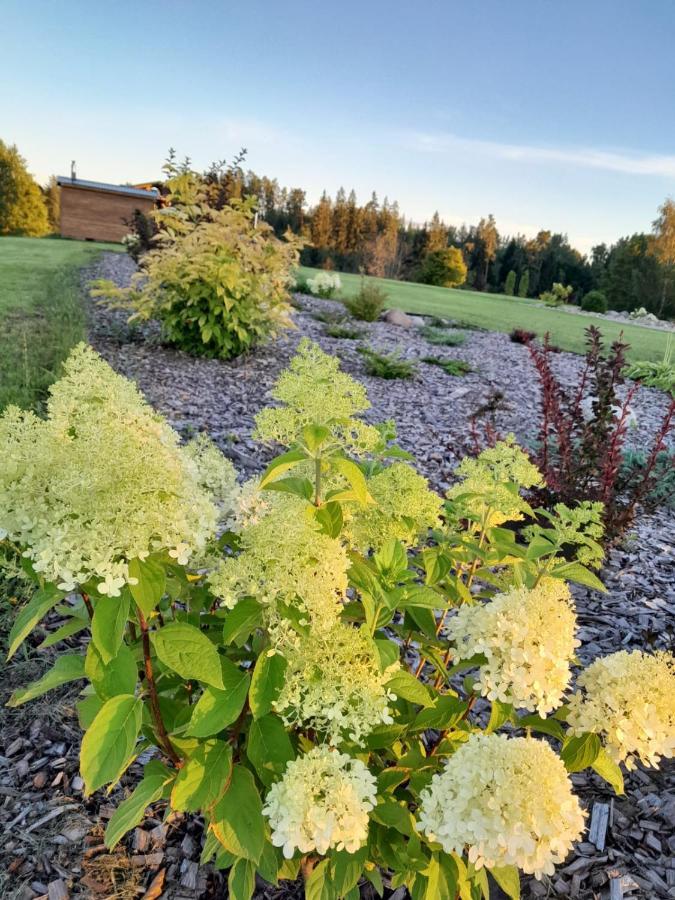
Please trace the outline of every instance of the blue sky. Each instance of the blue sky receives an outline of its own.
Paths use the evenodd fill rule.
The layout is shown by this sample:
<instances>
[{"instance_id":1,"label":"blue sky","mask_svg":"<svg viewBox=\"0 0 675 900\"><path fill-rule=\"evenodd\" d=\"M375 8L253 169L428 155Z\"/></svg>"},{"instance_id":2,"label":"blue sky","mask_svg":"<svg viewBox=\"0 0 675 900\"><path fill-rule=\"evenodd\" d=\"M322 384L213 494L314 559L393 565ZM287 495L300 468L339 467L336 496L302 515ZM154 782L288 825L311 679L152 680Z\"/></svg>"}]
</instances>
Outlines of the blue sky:
<instances>
[{"instance_id":1,"label":"blue sky","mask_svg":"<svg viewBox=\"0 0 675 900\"><path fill-rule=\"evenodd\" d=\"M80 177L106 181L141 181L156 178L169 145L190 156L199 168L246 145L250 168L306 190L310 201L343 185L366 200L372 190L398 200L403 212L418 222L438 211L449 223L473 222L492 211L502 232L534 234L540 227L566 232L580 249L649 227L660 202L675 191L675 53L675 4L670 0L497 0L428 2L253 0L242 3L209 0L117 0L115 4L73 0L2 0L3 77L0 81L0 139L17 144L39 181L67 171L75 158Z\"/></svg>"}]
</instances>

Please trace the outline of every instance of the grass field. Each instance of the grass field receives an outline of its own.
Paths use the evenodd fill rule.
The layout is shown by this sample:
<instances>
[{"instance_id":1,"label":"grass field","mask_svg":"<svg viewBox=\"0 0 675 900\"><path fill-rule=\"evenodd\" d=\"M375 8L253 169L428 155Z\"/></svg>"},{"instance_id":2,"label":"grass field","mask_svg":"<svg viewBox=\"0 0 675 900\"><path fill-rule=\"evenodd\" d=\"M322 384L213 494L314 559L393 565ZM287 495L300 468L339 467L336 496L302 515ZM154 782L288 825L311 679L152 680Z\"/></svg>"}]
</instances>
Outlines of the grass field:
<instances>
[{"instance_id":1,"label":"grass field","mask_svg":"<svg viewBox=\"0 0 675 900\"><path fill-rule=\"evenodd\" d=\"M542 337L548 330L552 342L566 350L579 353L584 353L584 330L592 323L600 328L607 344L617 338L622 330L630 347L628 359L658 361L662 359L666 346L668 333L629 324L625 325L613 321L572 314L553 309L542 308L535 301L494 294L444 288L386 279L367 277L368 281L376 283L386 291L389 297L388 305L415 314L444 316L495 331L508 333L516 327L535 332ZM359 290L360 276L340 273L344 296L351 296ZM303 277L312 277L318 270L302 267L298 271Z\"/></svg>"},{"instance_id":2,"label":"grass field","mask_svg":"<svg viewBox=\"0 0 675 900\"><path fill-rule=\"evenodd\" d=\"M36 409L40 408L63 360L69 351L85 335L85 319L78 279L79 270L93 261L102 250L121 250L119 245L65 240L0 237L0 410L10 403Z\"/></svg>"}]
</instances>

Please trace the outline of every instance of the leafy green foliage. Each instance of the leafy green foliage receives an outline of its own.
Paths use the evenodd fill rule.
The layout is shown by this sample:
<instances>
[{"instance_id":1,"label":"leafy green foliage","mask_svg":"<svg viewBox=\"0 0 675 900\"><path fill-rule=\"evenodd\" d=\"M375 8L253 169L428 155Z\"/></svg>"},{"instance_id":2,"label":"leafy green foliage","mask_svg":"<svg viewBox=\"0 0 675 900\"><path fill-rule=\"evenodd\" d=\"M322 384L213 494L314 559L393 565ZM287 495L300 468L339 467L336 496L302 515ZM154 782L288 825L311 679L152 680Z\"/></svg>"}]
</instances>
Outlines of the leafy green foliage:
<instances>
[{"instance_id":1,"label":"leafy green foliage","mask_svg":"<svg viewBox=\"0 0 675 900\"><path fill-rule=\"evenodd\" d=\"M443 287L456 287L466 282L467 272L467 267L461 250L456 247L447 247L427 253L420 268L417 280L423 283Z\"/></svg>"},{"instance_id":2,"label":"leafy green foliage","mask_svg":"<svg viewBox=\"0 0 675 900\"><path fill-rule=\"evenodd\" d=\"M455 331L451 331L444 327L440 327L430 324L420 329L420 335L431 344L442 346L457 346L463 343L465 339L465 335L460 332Z\"/></svg>"},{"instance_id":3,"label":"leafy green foliage","mask_svg":"<svg viewBox=\"0 0 675 900\"><path fill-rule=\"evenodd\" d=\"M539 299L544 302L547 306L558 306L564 304L569 298L573 291L572 286L566 286L560 283L555 282L549 291L546 291L541 294Z\"/></svg>"},{"instance_id":4,"label":"leafy green foliage","mask_svg":"<svg viewBox=\"0 0 675 900\"><path fill-rule=\"evenodd\" d=\"M414 361L403 359L398 352L382 354L369 347L358 347L358 351L365 357L365 366L367 374L388 380L412 378L415 374L416 370Z\"/></svg>"},{"instance_id":5,"label":"leafy green foliage","mask_svg":"<svg viewBox=\"0 0 675 900\"><path fill-rule=\"evenodd\" d=\"M25 161L15 145L9 146L0 139L0 235L42 236L48 233L50 229L47 207L39 186L28 172Z\"/></svg>"},{"instance_id":6,"label":"leafy green foliage","mask_svg":"<svg viewBox=\"0 0 675 900\"><path fill-rule=\"evenodd\" d=\"M662 360L658 362L638 361L631 363L624 371L625 376L639 381L648 387L653 387L670 393L675 397L675 361L673 361L673 351L675 344L671 335L669 335L667 346Z\"/></svg>"},{"instance_id":7,"label":"leafy green foliage","mask_svg":"<svg viewBox=\"0 0 675 900\"><path fill-rule=\"evenodd\" d=\"M331 324L326 327L325 334L330 337L337 339L357 340L363 336L363 332L359 329L339 324Z\"/></svg>"},{"instance_id":8,"label":"leafy green foliage","mask_svg":"<svg viewBox=\"0 0 675 900\"><path fill-rule=\"evenodd\" d=\"M508 296L513 296L515 292L516 278L516 273L514 270L510 270L506 278L504 285L504 293Z\"/></svg>"},{"instance_id":9,"label":"leafy green foliage","mask_svg":"<svg viewBox=\"0 0 675 900\"><path fill-rule=\"evenodd\" d=\"M574 614L565 581L603 589L593 571L602 557L600 512L592 503L533 510L523 492L542 483L540 474L511 438L460 465L444 504L404 459L391 424L367 427L359 417L368 406L364 392L317 349L306 344L278 386L273 435L283 437L284 451L233 499L232 530L218 538L215 522L208 549L190 565L179 546L169 552L135 547L125 585L113 597L106 581L70 610L61 638L85 621L93 634L85 656L65 653L41 680L14 694L9 704L18 705L58 685L85 678L89 681L78 707L84 732L80 761L87 793L115 784L146 746L156 749L141 781L113 814L106 831L106 845L113 848L158 800L174 811L202 815L207 835L204 857L229 870L230 896L250 899L258 876L272 883L304 873L306 897L357 900L363 878L382 891L381 869L418 899L477 897L489 890L487 872L468 860L469 836L452 845L427 823L454 810L452 802L428 811L435 791L442 801L452 760L468 759L461 783L471 786L477 818L498 835L486 870L509 897L519 896L518 865L537 871L531 857L511 853L502 840L532 818L513 823L493 796L510 788L486 775L472 748L490 747L495 766L505 754L526 765L532 752L558 779L557 794L546 780L529 795L517 765L519 793L506 804L552 816L546 832L531 836L537 848L553 835L563 807L582 823L566 773L592 769L618 792L624 790L621 772L599 733L578 733L565 721L570 708L561 699L571 676ZM48 612L61 610L62 591L41 581L34 598L20 611L10 642L13 653ZM496 637L482 626L480 649L468 648L455 626L511 597L520 643L514 647L507 605ZM548 677L544 667L533 675L527 660L533 646L538 659L554 657L560 630L568 627L571 652L549 660L563 686L555 703L526 691ZM487 720L472 713L477 695L491 695L491 677L500 683ZM558 615L555 633L534 614L545 600ZM528 730L529 738L506 737L507 730ZM565 848L577 834L570 825L562 838ZM500 653L509 654L509 665L499 672ZM257 426L264 432L269 416L260 415ZM462 817L446 824L461 828Z\"/></svg>"},{"instance_id":10,"label":"leafy green foliage","mask_svg":"<svg viewBox=\"0 0 675 900\"><path fill-rule=\"evenodd\" d=\"M447 375L461 377L472 371L472 366L465 361L456 359L441 358L433 356L422 357L422 361L428 364L437 366L443 369Z\"/></svg>"},{"instance_id":11,"label":"leafy green foliage","mask_svg":"<svg viewBox=\"0 0 675 900\"><path fill-rule=\"evenodd\" d=\"M581 306L582 310L587 311L601 313L607 312L608 306L607 299L604 293L598 290L591 290L582 297Z\"/></svg>"},{"instance_id":12,"label":"leafy green foliage","mask_svg":"<svg viewBox=\"0 0 675 900\"><path fill-rule=\"evenodd\" d=\"M343 302L351 316L361 321L374 322L379 318L388 300L388 296L382 288L371 282L367 282L362 277L360 289L355 295L345 298Z\"/></svg>"},{"instance_id":13,"label":"leafy green foliage","mask_svg":"<svg viewBox=\"0 0 675 900\"><path fill-rule=\"evenodd\" d=\"M216 210L207 209L198 223L189 228L184 227L142 257L140 269L129 288L119 288L110 282L100 281L95 283L92 295L105 298L113 305L131 310L135 319L159 318L168 342L191 354L227 359L241 354L289 325L288 285L297 256L297 241L280 241L265 223L256 223L252 202Z\"/></svg>"}]
</instances>

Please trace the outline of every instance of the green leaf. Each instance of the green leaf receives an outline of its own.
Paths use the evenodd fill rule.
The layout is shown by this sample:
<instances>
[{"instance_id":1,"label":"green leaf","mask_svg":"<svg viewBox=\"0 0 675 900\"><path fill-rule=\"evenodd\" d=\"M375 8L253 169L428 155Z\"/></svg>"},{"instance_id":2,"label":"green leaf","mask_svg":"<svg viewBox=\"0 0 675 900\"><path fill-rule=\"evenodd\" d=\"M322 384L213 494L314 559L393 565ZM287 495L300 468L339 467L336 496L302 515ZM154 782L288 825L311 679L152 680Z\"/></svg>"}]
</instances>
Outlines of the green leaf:
<instances>
[{"instance_id":1,"label":"green leaf","mask_svg":"<svg viewBox=\"0 0 675 900\"><path fill-rule=\"evenodd\" d=\"M182 767L175 782L171 795L171 807L182 812L196 812L210 806L218 800L225 789L232 770L232 751L230 745L223 741L213 740L200 745Z\"/></svg>"},{"instance_id":2,"label":"green leaf","mask_svg":"<svg viewBox=\"0 0 675 900\"><path fill-rule=\"evenodd\" d=\"M255 887L255 879L256 865L249 860L245 859L237 859L230 870L228 878L228 897L232 900L251 900Z\"/></svg>"},{"instance_id":3,"label":"green leaf","mask_svg":"<svg viewBox=\"0 0 675 900\"><path fill-rule=\"evenodd\" d=\"M387 682L386 688L398 696L410 702L421 705L424 707L430 707L434 704L427 687L423 684L408 671L401 669Z\"/></svg>"},{"instance_id":4,"label":"green leaf","mask_svg":"<svg viewBox=\"0 0 675 900\"><path fill-rule=\"evenodd\" d=\"M434 610L445 608L447 604L442 596L428 586L418 585L407 585L403 592L403 598L400 605L403 608L413 607Z\"/></svg>"},{"instance_id":5,"label":"green leaf","mask_svg":"<svg viewBox=\"0 0 675 900\"><path fill-rule=\"evenodd\" d=\"M547 734L563 742L565 737L565 733L559 722L553 718L543 718L536 714L532 714L523 717L514 719L514 724L523 728L529 727L533 731Z\"/></svg>"},{"instance_id":6,"label":"green leaf","mask_svg":"<svg viewBox=\"0 0 675 900\"><path fill-rule=\"evenodd\" d=\"M338 896L333 886L330 875L329 860L324 859L316 865L309 876L305 881L305 900L338 900Z\"/></svg>"},{"instance_id":7,"label":"green leaf","mask_svg":"<svg viewBox=\"0 0 675 900\"><path fill-rule=\"evenodd\" d=\"M260 603L252 598L246 598L239 601L233 609L227 613L224 624L223 633L223 642L228 645L233 643L237 646L243 646L253 631L262 625L263 621L262 613L263 609Z\"/></svg>"},{"instance_id":8,"label":"green leaf","mask_svg":"<svg viewBox=\"0 0 675 900\"><path fill-rule=\"evenodd\" d=\"M156 653L162 663L185 679L195 679L220 689L224 688L219 654L213 643L197 628L186 623L171 623L151 633L152 642Z\"/></svg>"},{"instance_id":9,"label":"green leaf","mask_svg":"<svg viewBox=\"0 0 675 900\"><path fill-rule=\"evenodd\" d=\"M367 868L364 873L366 878L374 888L379 897L383 897L384 891L384 886L381 874L377 868L369 870Z\"/></svg>"},{"instance_id":10,"label":"green leaf","mask_svg":"<svg viewBox=\"0 0 675 900\"><path fill-rule=\"evenodd\" d=\"M142 701L131 695L119 695L107 701L101 708L90 727L83 737L80 755L80 770L85 783L85 794L89 795L105 784L115 784L132 761L137 738L141 727L142 715Z\"/></svg>"},{"instance_id":11,"label":"green leaf","mask_svg":"<svg viewBox=\"0 0 675 900\"><path fill-rule=\"evenodd\" d=\"M406 836L410 837L415 834L415 829L413 817L408 809L393 800L386 800L381 802L371 811L370 815L373 820L385 826L393 829Z\"/></svg>"},{"instance_id":12,"label":"green leaf","mask_svg":"<svg viewBox=\"0 0 675 900\"><path fill-rule=\"evenodd\" d=\"M148 617L156 607L165 592L166 578L166 570L160 561L150 557L145 560L135 558L129 562L129 576L137 580L137 584L130 584L129 589L136 604L144 615Z\"/></svg>"},{"instance_id":13,"label":"green leaf","mask_svg":"<svg viewBox=\"0 0 675 900\"><path fill-rule=\"evenodd\" d=\"M143 779L128 798L121 802L110 819L105 832L105 845L111 851L124 835L134 828L143 820L147 807L162 797L164 787L173 777L173 773L165 766L158 761L151 761L146 767Z\"/></svg>"},{"instance_id":14,"label":"green leaf","mask_svg":"<svg viewBox=\"0 0 675 900\"><path fill-rule=\"evenodd\" d=\"M232 772L232 776L226 791L214 808L211 827L225 849L237 856L245 858L257 863L261 856L265 840L265 827L262 812L262 804L252 774L242 766L234 765Z\"/></svg>"},{"instance_id":15,"label":"green leaf","mask_svg":"<svg viewBox=\"0 0 675 900\"><path fill-rule=\"evenodd\" d=\"M138 670L132 651L124 644L120 645L117 656L105 664L98 646L92 641L88 645L84 669L98 696L104 701L120 694L134 694L138 676Z\"/></svg>"},{"instance_id":16,"label":"green leaf","mask_svg":"<svg viewBox=\"0 0 675 900\"><path fill-rule=\"evenodd\" d=\"M288 451L275 458L269 465L262 476L260 483L260 489L265 488L274 478L278 478L284 472L292 468L300 462L308 458L303 450L297 448Z\"/></svg>"},{"instance_id":17,"label":"green leaf","mask_svg":"<svg viewBox=\"0 0 675 900\"><path fill-rule=\"evenodd\" d=\"M85 677L84 658L78 654L66 654L58 657L53 667L44 674L41 678L25 687L17 689L11 696L6 705L10 707L16 707L36 698L61 685Z\"/></svg>"},{"instance_id":18,"label":"green leaf","mask_svg":"<svg viewBox=\"0 0 675 900\"><path fill-rule=\"evenodd\" d=\"M373 501L369 493L365 476L357 464L351 460L340 457L331 457L329 461L332 468L336 469L349 483L358 501L362 504L366 504Z\"/></svg>"},{"instance_id":19,"label":"green leaf","mask_svg":"<svg viewBox=\"0 0 675 900\"><path fill-rule=\"evenodd\" d=\"M89 621L76 616L74 616L46 637L39 646L40 651L46 649L78 633L88 627Z\"/></svg>"},{"instance_id":20,"label":"green leaf","mask_svg":"<svg viewBox=\"0 0 675 900\"><path fill-rule=\"evenodd\" d=\"M512 900L519 900L520 896L520 879L517 867L513 866L503 866L501 867L493 867L489 869L489 873L504 892Z\"/></svg>"},{"instance_id":21,"label":"green leaf","mask_svg":"<svg viewBox=\"0 0 675 900\"><path fill-rule=\"evenodd\" d=\"M595 759L591 765L592 769L604 780L611 785L617 795L624 795L624 782L623 775L619 766L608 754L605 748L601 747Z\"/></svg>"},{"instance_id":22,"label":"green leaf","mask_svg":"<svg viewBox=\"0 0 675 900\"><path fill-rule=\"evenodd\" d=\"M399 662L400 646L392 640L379 638L374 641L375 648L379 658L379 668L382 673L390 666Z\"/></svg>"},{"instance_id":23,"label":"green leaf","mask_svg":"<svg viewBox=\"0 0 675 900\"><path fill-rule=\"evenodd\" d=\"M96 603L92 624L92 639L98 649L103 663L108 663L116 656L123 641L125 625L129 616L130 598L129 591L125 587L119 597L102 596Z\"/></svg>"},{"instance_id":24,"label":"green leaf","mask_svg":"<svg viewBox=\"0 0 675 900\"><path fill-rule=\"evenodd\" d=\"M189 736L204 738L216 734L236 720L244 706L249 689L250 678L247 672L240 669L229 660L222 657L221 661L224 690L207 686L194 708L186 733Z\"/></svg>"},{"instance_id":25,"label":"green leaf","mask_svg":"<svg viewBox=\"0 0 675 900\"><path fill-rule=\"evenodd\" d=\"M416 717L414 724L414 730L425 730L431 728L442 731L450 728L458 722L467 709L467 703L459 698L445 694L437 697L433 705L421 710Z\"/></svg>"},{"instance_id":26,"label":"green leaf","mask_svg":"<svg viewBox=\"0 0 675 900\"><path fill-rule=\"evenodd\" d=\"M578 562L572 562L558 566L552 570L551 574L558 578L561 578L581 584L599 592L606 593L607 589L595 574Z\"/></svg>"},{"instance_id":27,"label":"green leaf","mask_svg":"<svg viewBox=\"0 0 675 900\"><path fill-rule=\"evenodd\" d=\"M491 702L491 711L489 721L486 729L486 733L491 733L497 730L508 721L513 713L513 708L512 704L503 703L497 699Z\"/></svg>"},{"instance_id":28,"label":"green leaf","mask_svg":"<svg viewBox=\"0 0 675 900\"><path fill-rule=\"evenodd\" d=\"M340 897L347 895L359 882L368 853L367 845L352 853L342 850L333 852L330 862L331 877L336 894Z\"/></svg>"},{"instance_id":29,"label":"green leaf","mask_svg":"<svg viewBox=\"0 0 675 900\"><path fill-rule=\"evenodd\" d=\"M267 490L271 490L293 494L308 501L312 499L314 492L314 488L310 480L306 478L296 477L287 477L270 482L266 487Z\"/></svg>"},{"instance_id":30,"label":"green leaf","mask_svg":"<svg viewBox=\"0 0 675 900\"><path fill-rule=\"evenodd\" d=\"M76 703L79 725L82 731L86 731L90 726L103 705L103 701L92 691ZM90 688L85 688L85 691L90 690Z\"/></svg>"},{"instance_id":31,"label":"green leaf","mask_svg":"<svg viewBox=\"0 0 675 900\"><path fill-rule=\"evenodd\" d=\"M392 538L385 542L382 548L376 552L373 558L375 564L380 574L386 578L390 579L390 583L395 582L398 577L407 569L408 563L408 559L407 554L401 542Z\"/></svg>"},{"instance_id":32,"label":"green leaf","mask_svg":"<svg viewBox=\"0 0 675 900\"><path fill-rule=\"evenodd\" d=\"M313 454L328 440L333 436L330 429L325 426L317 424L311 424L304 427L302 431L302 435L303 441L309 452Z\"/></svg>"},{"instance_id":33,"label":"green leaf","mask_svg":"<svg viewBox=\"0 0 675 900\"><path fill-rule=\"evenodd\" d=\"M592 765L598 757L601 747L600 739L596 734L586 733L577 737L570 737L565 740L560 755L568 771L573 772L580 771Z\"/></svg>"},{"instance_id":34,"label":"green leaf","mask_svg":"<svg viewBox=\"0 0 675 900\"><path fill-rule=\"evenodd\" d=\"M322 532L333 538L339 537L343 526L343 515L340 503L330 501L315 509L315 518L319 525Z\"/></svg>"},{"instance_id":35,"label":"green leaf","mask_svg":"<svg viewBox=\"0 0 675 900\"><path fill-rule=\"evenodd\" d=\"M8 642L9 646L7 660L11 659L15 652L35 626L46 614L64 598L65 593L52 584L48 584L44 588L38 589L26 606L21 609L17 616L9 635Z\"/></svg>"},{"instance_id":36,"label":"green leaf","mask_svg":"<svg viewBox=\"0 0 675 900\"><path fill-rule=\"evenodd\" d=\"M254 718L260 718L266 715L271 711L273 702L277 699L283 687L287 662L281 654L268 651L259 656L254 669L249 692L249 702Z\"/></svg>"},{"instance_id":37,"label":"green leaf","mask_svg":"<svg viewBox=\"0 0 675 900\"><path fill-rule=\"evenodd\" d=\"M267 715L253 721L249 729L247 745L247 755L263 784L268 787L283 773L288 762L296 757L288 734L281 720L273 715Z\"/></svg>"}]
</instances>

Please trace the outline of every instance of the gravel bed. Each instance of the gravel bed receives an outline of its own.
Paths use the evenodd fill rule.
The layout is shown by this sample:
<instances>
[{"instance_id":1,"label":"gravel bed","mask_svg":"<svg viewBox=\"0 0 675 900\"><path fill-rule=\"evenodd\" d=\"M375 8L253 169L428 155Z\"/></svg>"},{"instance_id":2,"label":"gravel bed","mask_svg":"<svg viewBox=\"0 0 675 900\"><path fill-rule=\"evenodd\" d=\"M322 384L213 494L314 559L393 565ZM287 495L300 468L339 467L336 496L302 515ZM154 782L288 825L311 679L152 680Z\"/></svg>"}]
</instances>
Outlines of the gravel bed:
<instances>
[{"instance_id":1,"label":"gravel bed","mask_svg":"<svg viewBox=\"0 0 675 900\"><path fill-rule=\"evenodd\" d=\"M150 402L184 435L206 430L246 477L262 469L271 455L251 440L254 414L269 401L268 391L305 335L342 359L343 367L366 385L372 405L369 420L395 419L401 445L414 452L419 468L441 492L450 484L454 467L472 443L467 419L501 393L495 414L496 427L503 434L513 431L522 442L532 441L540 390L527 350L501 334L466 330L466 341L458 347L432 347L417 332L383 323L359 324L366 342L380 351L397 350L408 359L429 355L466 360L475 370L464 377L450 377L437 367L420 363L416 377L408 381L385 381L367 376L355 341L329 338L316 315L342 306L299 296L294 319L297 328L248 356L228 363L195 359L161 345L157 327L128 328L125 315L91 302L90 341L117 371L135 380ZM59 897L138 896L183 900L226 896L223 880L211 867L198 866L201 829L198 819L177 819L169 829L158 820L146 821L117 852L117 862L100 846L100 827L113 809L102 795L83 801L77 770L78 728L72 717L72 693L66 696L62 713L43 705L41 722L9 710L0 738L0 819L13 833L0 852L13 878L0 884L0 895L28 900L43 895ZM659 772L640 768L626 779L626 797L617 798L594 774L573 775L576 789L589 813L610 805L606 840L592 843L588 834L550 880L523 879L523 897L608 898L611 880L616 897L675 897L675 773L668 763ZM675 544L672 511L663 510L640 518L622 546L611 550L601 576L608 589L606 594L575 588L583 663L620 648L673 647L675 635ZM633 404L639 425L629 438L634 447L645 447L668 403L665 394L640 387ZM108 277L123 285L136 268L128 256L106 253L85 278ZM555 357L556 372L565 382L572 383L582 363L579 356L562 352ZM127 892L104 893L110 870L125 871ZM261 886L256 898L301 897L291 885L278 892ZM140 774L137 766L111 798L116 802ZM40 819L63 807L64 813L40 827ZM7 688L21 680L21 671L10 670Z\"/></svg>"}]
</instances>

